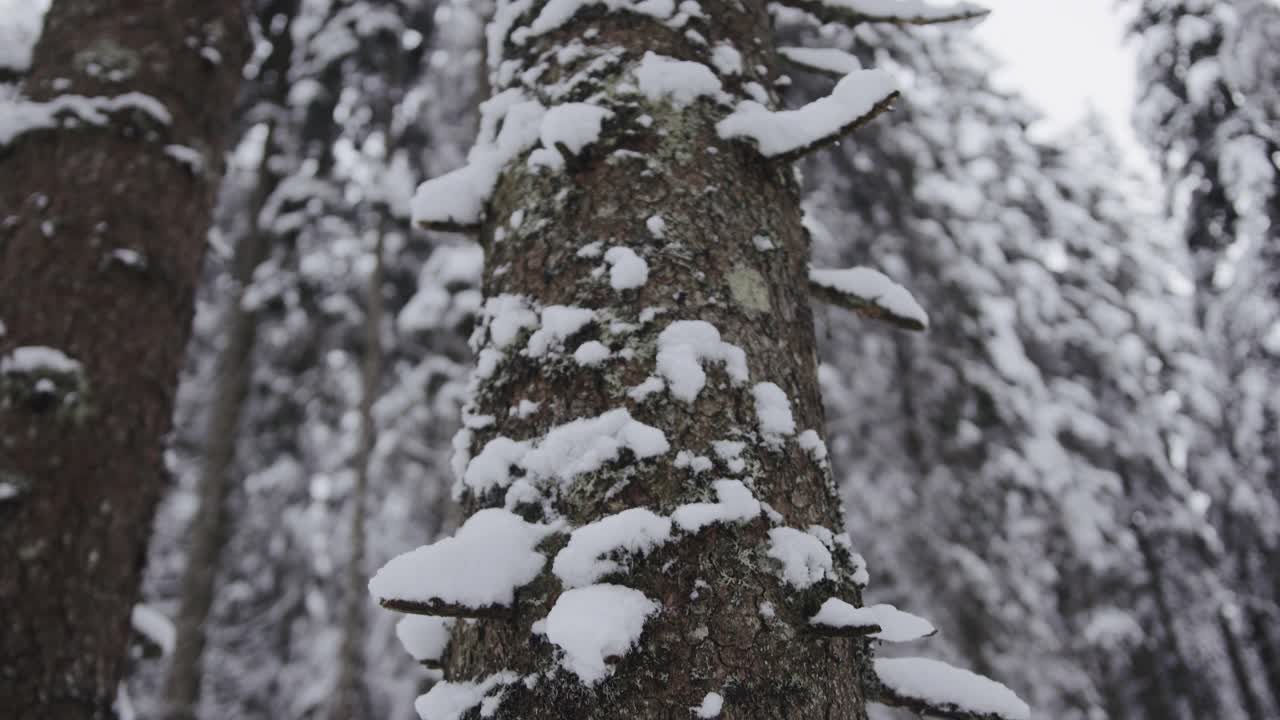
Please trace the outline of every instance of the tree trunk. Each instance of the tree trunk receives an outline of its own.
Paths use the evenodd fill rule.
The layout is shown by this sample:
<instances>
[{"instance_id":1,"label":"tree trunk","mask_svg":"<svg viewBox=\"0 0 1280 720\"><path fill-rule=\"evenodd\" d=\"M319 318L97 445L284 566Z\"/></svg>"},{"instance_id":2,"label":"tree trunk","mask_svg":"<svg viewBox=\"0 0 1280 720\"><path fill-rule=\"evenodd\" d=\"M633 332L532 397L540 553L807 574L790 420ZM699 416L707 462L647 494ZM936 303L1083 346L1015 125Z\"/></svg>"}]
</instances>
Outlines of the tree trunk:
<instances>
[{"instance_id":1,"label":"tree trunk","mask_svg":"<svg viewBox=\"0 0 1280 720\"><path fill-rule=\"evenodd\" d=\"M569 162L563 172L536 173L513 161L497 185L480 237L486 252L486 296L518 295L533 308L559 305L592 309L592 320L540 358L504 346L494 325L486 349L497 368L478 382L462 439L474 456L497 437L538 438L569 422L624 408L636 422L660 429L670 443L669 451L651 460L624 453L598 470L516 509L539 522L558 516L580 526L630 508L647 508L665 515L689 503L717 502L713 480L742 479L782 527L844 529L828 465L794 439L798 431L822 431L824 419L817 383L813 324L806 294L808 249L796 183L788 163L767 161L752 146L720 140L715 126L725 113L704 99L683 107L640 97L631 102L607 102L614 115L593 147ZM616 675L599 690L587 688L569 672L538 674L536 682L511 684L492 718L684 718L712 692L721 695L732 718L865 718L863 673L869 669L867 640L816 636L805 631L808 619L831 596L861 604L857 556L833 543L836 570L800 591L780 580L778 563L770 557L770 523L762 515L736 523L713 523L634 560L624 583L663 607L647 624L638 648L616 662ZM534 67L540 52L582 43L579 60L543 75L531 92L552 105L554 86L594 61L601 70L585 73L584 87L610 88L628 80L647 50L683 59L702 59L707 51L685 34L622 12L579 20L517 48L519 66ZM556 650L534 628L556 604L560 586L545 573L520 595L513 616L459 625L447 670L453 679L480 679L506 669L526 677L555 666ZM724 342L744 351L750 378L722 362L706 359L707 384L695 393L675 387L694 379L675 372L664 378L673 394L628 392L653 376L660 334L682 321L710 322ZM778 74L764 1L703 3L711 23L696 23L709 40L739 49L748 77L769 86ZM592 245L627 248L648 263L648 282L620 290ZM773 382L788 400L794 426L764 433L756 410ZM605 345L610 357L597 364L574 359L591 341ZM715 452L716 441L745 442L739 461ZM468 496L470 510L502 505L502 495ZM539 403L533 413L516 410L525 402Z\"/></svg>"},{"instance_id":2,"label":"tree trunk","mask_svg":"<svg viewBox=\"0 0 1280 720\"><path fill-rule=\"evenodd\" d=\"M370 467L377 432L373 408L379 392L383 361L382 330L384 310L382 297L384 276L383 253L384 228L379 227L374 250L374 269L369 278L366 306L366 336L361 381L359 442L355 459L355 485L351 493L350 552L347 565L343 614L343 636L339 659L340 666L332 720L356 720L366 716L368 706L364 697L365 641L367 596L362 591L368 580L365 568L366 542L365 526Z\"/></svg>"},{"instance_id":3,"label":"tree trunk","mask_svg":"<svg viewBox=\"0 0 1280 720\"><path fill-rule=\"evenodd\" d=\"M241 3L230 0L209 3L57 0L50 11L25 88L35 125L0 146L0 317L3 321L0 422L0 543L19 558L0 567L0 706L15 717L70 718L109 717L119 678L154 505L164 486L163 439L170 426L174 387L190 323L194 290L222 163L221 153L248 46Z\"/></svg>"},{"instance_id":4,"label":"tree trunk","mask_svg":"<svg viewBox=\"0 0 1280 720\"><path fill-rule=\"evenodd\" d=\"M257 75L252 100L264 103L267 129L257 174L257 184L245 209L245 226L231 262L232 289L224 311L222 327L225 341L218 358L214 378L217 387L212 394L197 490L200 503L187 534L190 540L182 581L174 650L163 688L162 711L168 719L183 720L195 717L200 694L208 622L223 551L230 529L228 498L232 489L241 415L249 389L258 317L257 312L242 305L246 290L252 284L255 272L269 254L273 238L269 229L262 227L261 215L266 202L279 185L280 173L271 169L270 162L279 145L278 126L288 90L287 75L293 48L290 31L298 0L270 0L257 11L263 27L270 28L272 18L281 17L287 19L269 36L273 49ZM250 122L255 111L262 113L262 107L250 107Z\"/></svg>"},{"instance_id":5,"label":"tree trunk","mask_svg":"<svg viewBox=\"0 0 1280 720\"><path fill-rule=\"evenodd\" d=\"M272 130L268 130L259 175L262 185L255 193L255 201L250 206L249 229L237 244L231 270L234 289L227 301L223 324L225 342L218 359L214 380L216 387L212 399L197 490L199 503L188 532L190 547L182 580L179 611L175 621L176 639L171 663L165 684L163 702L165 717L180 720L194 719L199 695L206 634L205 628L213 600L215 583L229 527L228 495L232 489L239 421L249 385L252 352L257 328L257 314L242 305L245 290L253 280L254 271L266 256L269 244L256 219L273 185L267 165L272 151Z\"/></svg>"}]
</instances>

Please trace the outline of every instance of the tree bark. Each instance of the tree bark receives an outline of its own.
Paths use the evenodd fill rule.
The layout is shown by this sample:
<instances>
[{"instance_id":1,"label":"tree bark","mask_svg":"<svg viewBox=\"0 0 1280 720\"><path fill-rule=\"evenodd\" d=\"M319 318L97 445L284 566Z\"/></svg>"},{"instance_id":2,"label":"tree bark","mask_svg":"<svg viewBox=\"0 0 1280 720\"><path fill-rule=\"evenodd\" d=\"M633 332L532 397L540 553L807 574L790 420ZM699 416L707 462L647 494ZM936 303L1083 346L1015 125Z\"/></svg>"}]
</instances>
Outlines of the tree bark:
<instances>
[{"instance_id":1,"label":"tree bark","mask_svg":"<svg viewBox=\"0 0 1280 720\"><path fill-rule=\"evenodd\" d=\"M50 11L24 91L30 101L55 101L65 121L17 135L0 152L0 316L0 354L19 359L21 347L46 347L58 350L78 365L5 373L0 377L0 477L8 489L0 506L0 543L18 556L0 568L0 706L16 717L69 718L109 717L117 688L153 510L165 483L162 456L211 210L222 167L221 154L248 47L241 2L229 0L208 3L57 0Z\"/></svg>"},{"instance_id":2,"label":"tree bark","mask_svg":"<svg viewBox=\"0 0 1280 720\"><path fill-rule=\"evenodd\" d=\"M841 533L844 525L829 468L789 437L773 446L760 434L752 387L775 382L789 399L797 430L823 432L824 418L816 377L815 338L807 294L808 238L801 225L798 188L788 163L767 162L752 146L720 140L715 124L725 114L704 99L681 110L662 101L630 100L608 105L615 114L596 144L562 171L535 175L519 160L507 165L479 234L486 251L485 293L523 295L541 306L564 305L593 309L597 320L565 341L564 352L539 359L509 351L478 385L469 417L495 419L469 437L472 456L496 437L539 438L558 425L625 407L636 420L664 431L671 452L648 462L621 460L578 480L550 502L575 526L639 506L667 515L682 504L716 500L711 481L736 474L711 446L717 440L745 441L746 479L756 498L780 514L774 522L802 530L816 525ZM661 604L639 643L601 687L587 688L570 673L539 674L536 682L511 684L492 718L687 718L709 692L722 694L728 715L737 718L865 718L863 672L869 670L867 640L805 634L808 618L833 595L860 605L854 556L837 550L838 577L797 592L779 580L777 563L768 557L770 524L763 515L743 524L719 524L674 540L634 563L622 582ZM546 573L522 592L512 618L459 623L447 670L453 680L481 678L505 669L529 676L556 665L556 649L533 630L560 596L560 585ZM584 64L621 48L621 60L592 77L592 88L610 88L626 80L647 50L686 60L703 60L707 50L684 33L632 14L586 15L521 47L506 45L526 69L546 50L582 42ZM709 382L692 403L662 392L638 401L627 392L653 374L659 334L679 320L706 320L746 355L750 380L735 382L715 361L705 363ZM712 44L725 42L741 51L747 77L723 78L727 86L753 79L769 87L779 74L765 2L703 2L709 22L690 24ZM594 271L603 261L578 255L583 246L596 241L631 248L649 263L648 283L634 290L616 291ZM599 367L576 364L572 351L591 339L605 344L614 354ZM674 460L683 451L715 461L714 471L698 473ZM582 65L547 71L533 90L543 94ZM468 498L469 509L503 504L501 497ZM513 412L524 400L541 404L532 415ZM751 239L766 235L776 249L763 251ZM660 309L655 321L641 314L646 308Z\"/></svg>"}]
</instances>

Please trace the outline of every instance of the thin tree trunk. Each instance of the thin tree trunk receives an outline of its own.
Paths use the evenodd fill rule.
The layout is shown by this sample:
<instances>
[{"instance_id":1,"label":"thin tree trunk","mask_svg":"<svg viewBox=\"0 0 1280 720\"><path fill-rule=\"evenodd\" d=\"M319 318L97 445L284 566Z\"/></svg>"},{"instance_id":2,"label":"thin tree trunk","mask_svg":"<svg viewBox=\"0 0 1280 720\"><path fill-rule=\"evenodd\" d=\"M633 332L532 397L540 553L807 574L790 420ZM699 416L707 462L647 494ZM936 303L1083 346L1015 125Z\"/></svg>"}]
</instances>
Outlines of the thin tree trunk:
<instances>
[{"instance_id":1,"label":"thin tree trunk","mask_svg":"<svg viewBox=\"0 0 1280 720\"><path fill-rule=\"evenodd\" d=\"M346 570L345 601L339 677L335 693L334 720L357 720L365 716L366 703L363 697L364 649L368 599L365 589L368 579L364 566L366 550L366 534L365 525L370 465L376 437L376 430L373 406L379 394L383 360L382 342L384 265L383 260L383 228L379 227L375 248L374 268L369 280L366 304L366 334L362 373L362 394L360 408L359 443L354 463L356 475L351 497L350 554Z\"/></svg>"},{"instance_id":2,"label":"thin tree trunk","mask_svg":"<svg viewBox=\"0 0 1280 720\"><path fill-rule=\"evenodd\" d=\"M15 555L0 570L0 709L13 717L70 718L108 717L116 694L154 506L165 484L162 460L163 439L170 426L174 389L190 325L194 292L222 163L221 154L248 47L241 2L230 0L193 4L176 0L57 0L50 11L24 90L36 117L61 117L4 141L0 151L0 348L2 403L0 407L0 544Z\"/></svg>"},{"instance_id":3,"label":"thin tree trunk","mask_svg":"<svg viewBox=\"0 0 1280 720\"><path fill-rule=\"evenodd\" d=\"M223 324L226 342L218 358L198 488L199 505L188 531L190 545L182 581L174 650L163 693L163 713L173 720L194 719L200 688L207 621L213 600L215 584L230 523L227 500L233 486L237 432L251 374L251 355L257 331L257 314L242 305L244 294L270 246L256 219L273 184L267 165L271 155L273 130L269 128L259 169L260 185L250 206L249 228L236 247L232 263L233 291L227 301Z\"/></svg>"}]
</instances>

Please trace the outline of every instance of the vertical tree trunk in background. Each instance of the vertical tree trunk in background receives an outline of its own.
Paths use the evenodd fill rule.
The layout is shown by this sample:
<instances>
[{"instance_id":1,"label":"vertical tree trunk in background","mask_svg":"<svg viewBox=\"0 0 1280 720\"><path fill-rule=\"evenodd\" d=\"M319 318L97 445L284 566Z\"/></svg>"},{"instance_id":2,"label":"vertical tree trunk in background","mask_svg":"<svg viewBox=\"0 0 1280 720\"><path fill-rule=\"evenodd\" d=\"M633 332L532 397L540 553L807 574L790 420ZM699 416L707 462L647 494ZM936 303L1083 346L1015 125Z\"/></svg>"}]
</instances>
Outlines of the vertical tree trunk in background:
<instances>
[{"instance_id":1,"label":"vertical tree trunk in background","mask_svg":"<svg viewBox=\"0 0 1280 720\"><path fill-rule=\"evenodd\" d=\"M339 660L340 665L332 720L359 720L367 715L367 704L363 699L364 653L366 623L365 616L368 600L364 589L368 580L365 568L366 542L365 522L371 460L376 438L376 428L373 407L379 393L383 362L382 327L384 312L382 292L384 279L383 248L384 228L378 227L374 253L374 268L369 279L366 307L366 333L362 373L362 392L360 408L359 442L355 460L355 485L351 493L350 552L345 578L342 639Z\"/></svg>"},{"instance_id":2,"label":"vertical tree trunk in background","mask_svg":"<svg viewBox=\"0 0 1280 720\"><path fill-rule=\"evenodd\" d=\"M293 47L290 31L299 0L269 0L257 12L268 20L261 25L275 30L268 38L272 44L271 53L258 71L247 107L258 101L266 108L266 133L257 175L257 184L246 209L245 229L235 248L231 266L232 291L226 301L222 324L225 341L218 358L214 380L218 387L212 393L197 489L199 504L188 531L189 545L182 581L174 650L165 679L161 708L166 718L185 720L195 717L200 695L207 627L223 551L231 528L227 499L232 489L239 425L252 374L252 354L258 327L258 314L241 303L256 271L269 254L273 234L261 225L262 209L279 184L280 176L269 164L278 146L277 126L282 118L272 116L284 105L288 89L287 78ZM282 17L288 21L272 28L271 18ZM251 115L242 125L259 119Z\"/></svg>"},{"instance_id":3,"label":"vertical tree trunk in background","mask_svg":"<svg viewBox=\"0 0 1280 720\"><path fill-rule=\"evenodd\" d=\"M18 559L0 565L0 708L13 717L66 718L109 717L118 682L153 509L164 484L162 441L170 426L173 392L191 319L193 294L222 163L222 148L248 48L241 2L230 0L194 4L175 0L57 0L49 13L24 90L29 99L79 121L22 133L0 148L0 299L3 404L0 408L0 544Z\"/></svg>"},{"instance_id":4,"label":"vertical tree trunk in background","mask_svg":"<svg viewBox=\"0 0 1280 720\"><path fill-rule=\"evenodd\" d=\"M249 229L236 245L231 271L233 286L222 321L225 343L218 357L214 389L205 436L204 455L197 487L199 503L188 531L190 542L182 583L179 611L175 621L176 636L173 654L165 683L163 703L165 717L175 720L187 720L196 716L206 635L205 627L213 600L215 583L229 527L227 499L233 485L237 431L251 372L251 356L257 329L257 313L242 306L243 295L269 248L266 231L258 226L257 217L274 184L267 164L271 156L273 130L268 130L259 171L260 183L250 207Z\"/></svg>"}]
</instances>

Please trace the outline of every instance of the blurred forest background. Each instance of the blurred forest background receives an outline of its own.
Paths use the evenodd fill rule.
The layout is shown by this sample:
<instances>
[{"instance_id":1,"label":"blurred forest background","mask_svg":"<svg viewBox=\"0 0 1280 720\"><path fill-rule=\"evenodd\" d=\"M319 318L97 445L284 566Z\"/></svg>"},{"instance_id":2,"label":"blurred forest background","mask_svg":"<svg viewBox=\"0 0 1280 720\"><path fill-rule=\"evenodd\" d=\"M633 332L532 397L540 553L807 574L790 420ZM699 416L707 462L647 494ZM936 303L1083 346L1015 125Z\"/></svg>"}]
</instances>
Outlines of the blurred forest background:
<instances>
[{"instance_id":1,"label":"blurred forest background","mask_svg":"<svg viewBox=\"0 0 1280 720\"><path fill-rule=\"evenodd\" d=\"M1280 296L1280 6L1272 0L1133 0L1125 3L1138 53L1135 131L1158 170L1158 180L1135 174L1099 119L1090 117L1049 141L1028 138L1038 113L1024 99L992 88L998 63L972 35L928 29L822 28L780 9L776 20L789 36L847 50L903 79L905 95L897 110L803 167L816 257L846 267L872 258L932 311L932 330L923 336L894 332L836 311L818 310L832 464L842 484L853 538L871 567L870 598L929 616L941 630L934 650L976 671L1003 679L1045 718L1280 718ZM209 251L167 465L173 484L156 521L130 674L116 710L151 717L176 662L201 676L200 717L309 718L326 716L341 686L372 717L405 718L429 675L399 648L392 614L377 610L364 589L369 570L456 525L450 505L452 438L473 359L466 340L480 303L480 248L463 238L410 230L408 201L417 183L460 165L475 134L475 105L483 96L484 3L449 0L253 0L255 48ZM0 79L20 78L40 17L28 9L0 16ZM825 90L830 80L796 72L795 92Z\"/></svg>"}]
</instances>

